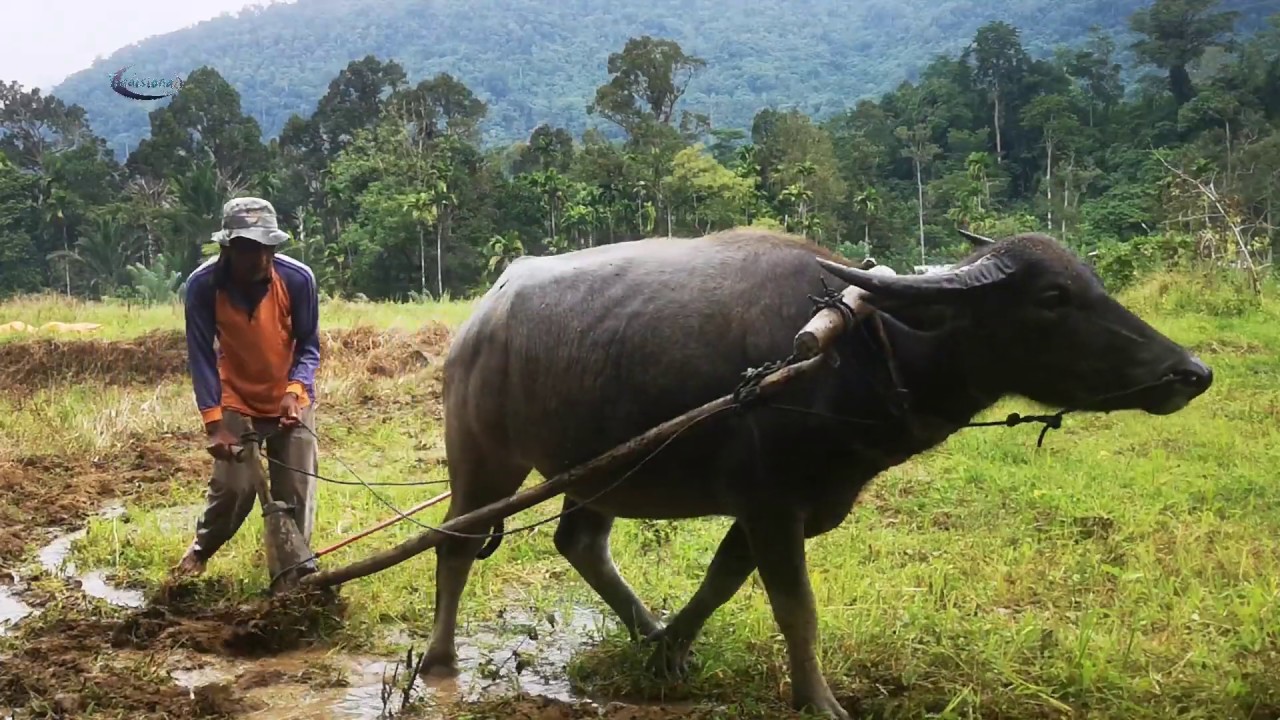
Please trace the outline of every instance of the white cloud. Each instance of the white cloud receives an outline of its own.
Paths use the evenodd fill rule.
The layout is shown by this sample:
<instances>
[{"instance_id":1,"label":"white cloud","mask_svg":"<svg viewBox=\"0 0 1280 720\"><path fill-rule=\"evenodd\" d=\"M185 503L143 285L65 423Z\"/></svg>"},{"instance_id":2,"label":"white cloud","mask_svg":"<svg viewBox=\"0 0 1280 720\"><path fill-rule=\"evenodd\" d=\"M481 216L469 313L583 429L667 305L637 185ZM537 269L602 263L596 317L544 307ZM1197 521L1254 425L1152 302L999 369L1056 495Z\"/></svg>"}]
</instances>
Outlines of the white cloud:
<instances>
[{"instance_id":1,"label":"white cloud","mask_svg":"<svg viewBox=\"0 0 1280 720\"><path fill-rule=\"evenodd\" d=\"M17 81L27 88L39 87L46 92L68 75L88 67L99 57L107 57L115 50L151 36L172 32L227 12L235 12L250 5L269 4L272 0L130 0L126 3L104 3L93 0L41 0L34 2L18 1L6 4L5 14L6 38L0 45L0 82Z\"/></svg>"}]
</instances>

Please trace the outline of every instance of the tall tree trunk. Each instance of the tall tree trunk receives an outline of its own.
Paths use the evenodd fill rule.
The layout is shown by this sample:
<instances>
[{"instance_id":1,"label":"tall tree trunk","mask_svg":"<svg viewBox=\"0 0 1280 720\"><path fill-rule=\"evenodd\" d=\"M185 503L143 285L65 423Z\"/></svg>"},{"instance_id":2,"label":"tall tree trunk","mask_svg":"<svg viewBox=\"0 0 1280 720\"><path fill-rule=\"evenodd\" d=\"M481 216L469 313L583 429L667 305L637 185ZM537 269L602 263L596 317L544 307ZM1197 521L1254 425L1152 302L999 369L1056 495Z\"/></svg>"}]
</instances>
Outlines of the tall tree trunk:
<instances>
[{"instance_id":1,"label":"tall tree trunk","mask_svg":"<svg viewBox=\"0 0 1280 720\"><path fill-rule=\"evenodd\" d=\"M921 172L921 164L919 160L914 160L918 192L918 208L919 238L921 254L921 264L925 265L925 240L923 218L923 188Z\"/></svg>"},{"instance_id":2,"label":"tall tree trunk","mask_svg":"<svg viewBox=\"0 0 1280 720\"><path fill-rule=\"evenodd\" d=\"M437 296L438 299L443 299L443 283L442 279L444 262L443 253L443 242L445 215L443 211L438 213L437 223L437 243L436 247L437 255L437 285L438 289Z\"/></svg>"},{"instance_id":3,"label":"tall tree trunk","mask_svg":"<svg viewBox=\"0 0 1280 720\"><path fill-rule=\"evenodd\" d=\"M1046 174L1047 219L1047 224L1050 231L1052 231L1053 224L1052 187L1053 147L1053 142L1050 138L1046 143L1047 147Z\"/></svg>"},{"instance_id":4,"label":"tall tree trunk","mask_svg":"<svg viewBox=\"0 0 1280 720\"><path fill-rule=\"evenodd\" d=\"M1224 120L1224 125L1226 145L1226 175L1228 183L1233 181L1232 172L1232 141L1231 126L1229 120Z\"/></svg>"},{"instance_id":5,"label":"tall tree trunk","mask_svg":"<svg viewBox=\"0 0 1280 720\"><path fill-rule=\"evenodd\" d=\"M426 285L426 281L425 266L426 268L425 255L426 248L425 243L425 230L420 223L419 226L420 274L420 291L424 296L427 294Z\"/></svg>"},{"instance_id":6,"label":"tall tree trunk","mask_svg":"<svg viewBox=\"0 0 1280 720\"><path fill-rule=\"evenodd\" d=\"M1169 75L1170 89L1179 107L1193 99L1195 95L1194 87L1188 71L1184 65L1175 65L1169 68Z\"/></svg>"},{"instance_id":7,"label":"tall tree trunk","mask_svg":"<svg viewBox=\"0 0 1280 720\"><path fill-rule=\"evenodd\" d=\"M1002 148L1001 121L1001 104L1000 91L998 85L993 95L994 103L994 109L993 118L995 134L997 163L1002 163L1002 157L1003 153Z\"/></svg>"},{"instance_id":8,"label":"tall tree trunk","mask_svg":"<svg viewBox=\"0 0 1280 720\"><path fill-rule=\"evenodd\" d=\"M71 284L69 270L69 258L64 258L64 271L67 297L71 297ZM64 252L69 253L69 244L65 222L62 225L62 234L64 246Z\"/></svg>"}]
</instances>

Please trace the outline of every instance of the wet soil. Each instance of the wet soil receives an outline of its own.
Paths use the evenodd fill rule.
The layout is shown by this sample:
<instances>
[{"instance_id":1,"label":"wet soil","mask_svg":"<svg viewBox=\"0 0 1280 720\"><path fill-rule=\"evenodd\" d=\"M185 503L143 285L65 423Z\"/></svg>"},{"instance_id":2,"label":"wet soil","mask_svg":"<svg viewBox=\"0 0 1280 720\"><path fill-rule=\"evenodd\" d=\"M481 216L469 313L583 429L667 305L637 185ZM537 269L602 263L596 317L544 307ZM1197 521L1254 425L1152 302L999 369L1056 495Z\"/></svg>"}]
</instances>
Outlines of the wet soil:
<instances>
[{"instance_id":1,"label":"wet soil","mask_svg":"<svg viewBox=\"0 0 1280 720\"><path fill-rule=\"evenodd\" d=\"M314 591L238 604L226 601L239 593L211 578L171 582L146 597L136 590L118 588L100 570L79 570L65 561L86 520L113 500L162 498L171 481L190 482L208 472L208 460L196 431L130 439L122 448L93 458L33 454L0 460L0 707L13 710L13 717L219 718L379 718L385 703L396 708L401 691L389 684L395 671L401 686L406 673L395 658L357 657L331 650L328 640L341 625L346 606L334 591ZM419 700L395 717L501 718L505 720L602 717L640 720L715 717L683 706L596 704L574 696L563 667L600 616L579 608L567 618L537 618L514 612L500 624L458 637L462 674L453 680L419 680L410 696ZM179 333L155 333L129 342L37 340L0 345L0 392L21 401L33 387L66 382L154 383L186 374L185 342ZM369 377L395 377L427 368L435 370L433 381L408 383L392 397L369 390L330 408L331 421L357 425L400 412L428 413L441 419L439 370L450 339L447 327L438 324L409 335L358 329L324 333L322 373L361 367ZM23 558L38 559L38 573L21 578L15 570ZM515 684L520 695L494 698L509 693Z\"/></svg>"},{"instance_id":2,"label":"wet soil","mask_svg":"<svg viewBox=\"0 0 1280 720\"><path fill-rule=\"evenodd\" d=\"M0 570L10 567L29 549L44 538L41 530L74 528L81 525L109 500L122 497L141 498L160 495L171 481L194 478L207 471L207 455L201 450L196 431L135 438L119 450L99 457L28 455L0 461Z\"/></svg>"},{"instance_id":3,"label":"wet soil","mask_svg":"<svg viewBox=\"0 0 1280 720\"><path fill-rule=\"evenodd\" d=\"M205 718L235 716L252 709L233 685L219 682L186 689L176 684L163 663L176 650L249 658L284 652L320 642L340 624L344 608L341 598L329 591L302 592L239 605L209 604L209 595L228 594L230 589L189 582L165 585L149 599L146 607L123 615L99 603L77 602L72 594L31 603L41 607L41 613L21 624L9 643L14 652L0 657L0 707L25 708L37 716L47 711L68 714L90 707L102 713L124 712L128 717Z\"/></svg>"}]
</instances>

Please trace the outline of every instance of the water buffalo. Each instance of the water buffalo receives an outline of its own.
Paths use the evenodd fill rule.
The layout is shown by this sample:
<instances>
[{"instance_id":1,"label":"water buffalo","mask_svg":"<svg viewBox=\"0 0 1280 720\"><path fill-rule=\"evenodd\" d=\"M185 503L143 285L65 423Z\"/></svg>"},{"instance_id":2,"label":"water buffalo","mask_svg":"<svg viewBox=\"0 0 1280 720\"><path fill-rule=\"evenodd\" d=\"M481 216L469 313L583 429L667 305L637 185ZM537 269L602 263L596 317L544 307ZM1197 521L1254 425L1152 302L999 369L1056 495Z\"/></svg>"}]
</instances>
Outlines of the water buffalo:
<instances>
[{"instance_id":1,"label":"water buffalo","mask_svg":"<svg viewBox=\"0 0 1280 720\"><path fill-rule=\"evenodd\" d=\"M940 443L1006 394L1085 411L1141 410L1154 414L1174 413L1211 386L1209 367L1110 298L1090 268L1046 235L1025 234L994 243L974 241L974 252L949 272L918 277L878 274L851 267L818 246L765 230L735 229L696 239L658 238L607 245L556 256L519 259L508 267L459 330L444 365L445 438L452 493L449 519L514 494L533 468L549 478L695 407L735 390L744 370L789 356L794 336L814 312L809 296L857 284L883 321L883 335L862 324L836 339L826 364L790 384L775 398L716 416L679 436L618 486L608 489L616 476L589 482L567 494L554 540L558 550L619 617L634 639L652 640L654 671L679 673L704 622L758 570L787 648L794 706L846 719L822 675L815 655L816 611L805 562L805 540L838 527L872 477ZM698 591L665 627L635 594L611 560L608 537L615 517L672 519L714 515L734 518ZM473 560L497 549L480 526L475 538L451 537L439 547L434 623L425 670L456 671L455 630L459 603Z\"/></svg>"}]
</instances>

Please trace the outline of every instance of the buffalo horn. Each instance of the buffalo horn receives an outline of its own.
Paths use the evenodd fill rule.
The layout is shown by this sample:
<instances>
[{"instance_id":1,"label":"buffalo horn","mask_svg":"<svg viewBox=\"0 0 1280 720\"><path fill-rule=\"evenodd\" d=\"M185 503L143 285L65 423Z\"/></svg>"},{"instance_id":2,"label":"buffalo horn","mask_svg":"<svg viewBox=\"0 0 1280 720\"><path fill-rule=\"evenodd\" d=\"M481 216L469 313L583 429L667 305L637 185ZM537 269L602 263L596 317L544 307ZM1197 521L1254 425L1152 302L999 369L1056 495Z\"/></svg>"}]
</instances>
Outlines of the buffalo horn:
<instances>
[{"instance_id":1,"label":"buffalo horn","mask_svg":"<svg viewBox=\"0 0 1280 720\"><path fill-rule=\"evenodd\" d=\"M868 292L888 297L925 298L961 292L978 287L994 284L1009 276L1014 270L1013 262L1000 255L988 255L969 265L958 267L941 273L921 275L882 275L864 271L820 258L816 258L821 266L833 275Z\"/></svg>"},{"instance_id":2,"label":"buffalo horn","mask_svg":"<svg viewBox=\"0 0 1280 720\"><path fill-rule=\"evenodd\" d=\"M993 239L974 233L964 229L958 228L958 232L967 239L975 246L982 246L996 244Z\"/></svg>"}]
</instances>

